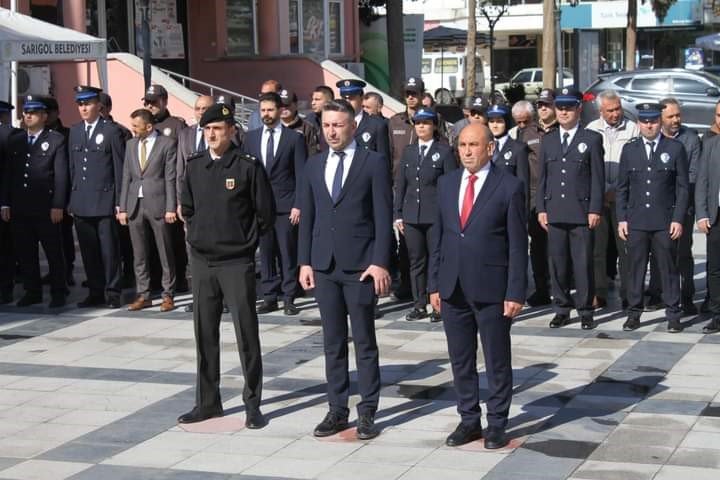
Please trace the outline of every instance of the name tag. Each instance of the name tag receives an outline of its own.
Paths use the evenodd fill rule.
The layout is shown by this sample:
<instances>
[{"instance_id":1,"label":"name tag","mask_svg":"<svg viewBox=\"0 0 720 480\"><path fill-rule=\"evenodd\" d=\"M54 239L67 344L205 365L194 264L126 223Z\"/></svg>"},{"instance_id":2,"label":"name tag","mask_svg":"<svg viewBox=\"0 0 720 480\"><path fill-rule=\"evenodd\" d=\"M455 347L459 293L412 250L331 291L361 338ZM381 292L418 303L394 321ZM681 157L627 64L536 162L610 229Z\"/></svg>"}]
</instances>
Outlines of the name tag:
<instances>
[{"instance_id":1,"label":"name tag","mask_svg":"<svg viewBox=\"0 0 720 480\"><path fill-rule=\"evenodd\" d=\"M407 132L404 130L393 130L392 134L395 135L405 135Z\"/></svg>"},{"instance_id":2,"label":"name tag","mask_svg":"<svg viewBox=\"0 0 720 480\"><path fill-rule=\"evenodd\" d=\"M538 139L533 139L529 141L528 140L527 145L532 145L540 143L540 140Z\"/></svg>"}]
</instances>

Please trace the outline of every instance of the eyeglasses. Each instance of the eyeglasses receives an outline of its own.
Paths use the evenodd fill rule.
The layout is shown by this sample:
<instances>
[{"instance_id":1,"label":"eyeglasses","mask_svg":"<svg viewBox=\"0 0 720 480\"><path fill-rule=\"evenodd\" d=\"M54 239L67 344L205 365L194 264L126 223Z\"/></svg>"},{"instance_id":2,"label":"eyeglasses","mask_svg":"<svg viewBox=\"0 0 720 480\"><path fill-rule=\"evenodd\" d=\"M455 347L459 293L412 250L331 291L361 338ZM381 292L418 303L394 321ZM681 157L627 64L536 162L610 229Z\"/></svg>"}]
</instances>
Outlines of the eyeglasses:
<instances>
[{"instance_id":1,"label":"eyeglasses","mask_svg":"<svg viewBox=\"0 0 720 480\"><path fill-rule=\"evenodd\" d=\"M145 107L150 106L156 106L160 103L157 101L147 101L147 100L143 102L143 104Z\"/></svg>"},{"instance_id":2,"label":"eyeglasses","mask_svg":"<svg viewBox=\"0 0 720 480\"><path fill-rule=\"evenodd\" d=\"M482 111L476 111L472 110L474 111L470 111L470 116L477 117L482 117L484 116Z\"/></svg>"}]
</instances>

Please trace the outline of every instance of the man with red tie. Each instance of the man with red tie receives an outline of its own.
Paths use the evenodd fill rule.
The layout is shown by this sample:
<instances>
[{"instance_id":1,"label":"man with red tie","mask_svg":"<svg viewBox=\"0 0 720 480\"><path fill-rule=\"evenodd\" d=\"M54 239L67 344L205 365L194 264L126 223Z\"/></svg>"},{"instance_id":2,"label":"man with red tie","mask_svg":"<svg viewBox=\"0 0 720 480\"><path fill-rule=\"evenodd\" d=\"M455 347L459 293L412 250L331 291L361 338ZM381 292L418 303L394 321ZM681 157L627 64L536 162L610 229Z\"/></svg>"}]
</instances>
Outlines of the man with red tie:
<instances>
[{"instance_id":1,"label":"man with red tie","mask_svg":"<svg viewBox=\"0 0 720 480\"><path fill-rule=\"evenodd\" d=\"M495 147L492 134L485 125L471 123L460 132L458 147L462 168L440 177L437 188L438 214L436 235L431 241L432 250L429 281L430 300L433 307L442 313L461 422L445 442L449 446L459 446L483 437L476 358L478 332L482 345L490 396L486 399L488 428L485 433L485 448L498 450L507 444L505 433L511 400L513 382L512 377L510 331L512 320L521 310L525 300L527 281L527 240L525 188L521 180L493 165L490 159Z\"/></svg>"}]
</instances>

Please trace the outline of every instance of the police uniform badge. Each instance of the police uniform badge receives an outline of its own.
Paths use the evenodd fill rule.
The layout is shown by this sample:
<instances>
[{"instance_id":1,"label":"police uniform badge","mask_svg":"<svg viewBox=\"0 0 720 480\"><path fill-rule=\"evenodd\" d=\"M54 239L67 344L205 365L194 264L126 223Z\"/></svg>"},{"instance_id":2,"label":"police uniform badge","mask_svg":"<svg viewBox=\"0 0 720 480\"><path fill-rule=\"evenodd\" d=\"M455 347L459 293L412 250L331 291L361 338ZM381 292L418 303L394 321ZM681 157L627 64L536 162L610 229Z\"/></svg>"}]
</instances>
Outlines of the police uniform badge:
<instances>
[{"instance_id":1,"label":"police uniform badge","mask_svg":"<svg viewBox=\"0 0 720 480\"><path fill-rule=\"evenodd\" d=\"M222 111L223 116L227 116L226 117L230 115L230 110L226 107L224 107L223 106ZM167 130L169 130L168 128Z\"/></svg>"},{"instance_id":2,"label":"police uniform badge","mask_svg":"<svg viewBox=\"0 0 720 480\"><path fill-rule=\"evenodd\" d=\"M436 153L433 154L431 158L432 158L433 162L437 162L439 160L440 156L440 154L436 152Z\"/></svg>"},{"instance_id":3,"label":"police uniform badge","mask_svg":"<svg viewBox=\"0 0 720 480\"><path fill-rule=\"evenodd\" d=\"M372 135L368 132L364 132L361 137L364 142L369 142L372 137Z\"/></svg>"},{"instance_id":4,"label":"police uniform badge","mask_svg":"<svg viewBox=\"0 0 720 480\"><path fill-rule=\"evenodd\" d=\"M580 153L584 153L587 149L587 145L583 142L578 145L578 150Z\"/></svg>"},{"instance_id":5,"label":"police uniform badge","mask_svg":"<svg viewBox=\"0 0 720 480\"><path fill-rule=\"evenodd\" d=\"M166 127L163 131L163 135L168 136L170 136L172 132L172 131L170 127Z\"/></svg>"},{"instance_id":6,"label":"police uniform badge","mask_svg":"<svg viewBox=\"0 0 720 480\"><path fill-rule=\"evenodd\" d=\"M344 85L344 86L349 87L351 84L352 83L348 80L345 80Z\"/></svg>"},{"instance_id":7,"label":"police uniform badge","mask_svg":"<svg viewBox=\"0 0 720 480\"><path fill-rule=\"evenodd\" d=\"M49 144L48 142L44 142L41 144L41 148L43 152L47 151L49 148Z\"/></svg>"},{"instance_id":8,"label":"police uniform badge","mask_svg":"<svg viewBox=\"0 0 720 480\"><path fill-rule=\"evenodd\" d=\"M506 160L510 160L512 156L512 151L509 151L504 154L505 161Z\"/></svg>"},{"instance_id":9,"label":"police uniform badge","mask_svg":"<svg viewBox=\"0 0 720 480\"><path fill-rule=\"evenodd\" d=\"M233 178L226 178L225 181L225 188L228 190L233 190L235 187L235 179Z\"/></svg>"},{"instance_id":10,"label":"police uniform badge","mask_svg":"<svg viewBox=\"0 0 720 480\"><path fill-rule=\"evenodd\" d=\"M660 156L660 160L664 163L668 163L670 159L670 155L666 152L663 152Z\"/></svg>"},{"instance_id":11,"label":"police uniform badge","mask_svg":"<svg viewBox=\"0 0 720 480\"><path fill-rule=\"evenodd\" d=\"M95 138L95 142L98 146L99 145L103 142L104 138L104 135L101 133L99 133Z\"/></svg>"},{"instance_id":12,"label":"police uniform badge","mask_svg":"<svg viewBox=\"0 0 720 480\"><path fill-rule=\"evenodd\" d=\"M569 92L570 91L566 88L563 88L561 93L564 95L567 95Z\"/></svg>"}]
</instances>

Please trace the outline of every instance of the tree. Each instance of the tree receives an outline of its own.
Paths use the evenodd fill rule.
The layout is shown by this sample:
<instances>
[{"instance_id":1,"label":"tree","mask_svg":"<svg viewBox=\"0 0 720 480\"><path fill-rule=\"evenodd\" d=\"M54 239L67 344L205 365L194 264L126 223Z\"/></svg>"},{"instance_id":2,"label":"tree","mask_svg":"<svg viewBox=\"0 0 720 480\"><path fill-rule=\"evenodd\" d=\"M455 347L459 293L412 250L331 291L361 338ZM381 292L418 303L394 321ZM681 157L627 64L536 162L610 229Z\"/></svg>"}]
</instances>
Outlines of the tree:
<instances>
[{"instance_id":1,"label":"tree","mask_svg":"<svg viewBox=\"0 0 720 480\"><path fill-rule=\"evenodd\" d=\"M542 37L542 53L543 85L544 88L555 88L556 84L556 55L555 34L544 33ZM554 0L544 0L543 5L543 32L553 32L555 27L555 17Z\"/></svg>"},{"instance_id":2,"label":"tree","mask_svg":"<svg viewBox=\"0 0 720 480\"><path fill-rule=\"evenodd\" d=\"M475 94L476 77L476 43L477 21L476 16L477 0L468 0L468 25L467 32L465 72L465 95L472 98Z\"/></svg>"},{"instance_id":3,"label":"tree","mask_svg":"<svg viewBox=\"0 0 720 480\"><path fill-rule=\"evenodd\" d=\"M637 0L628 0L628 21L626 33L626 70L633 70L636 68L635 55L637 40ZM659 21L662 22L666 16L669 9L677 0L641 0L643 4L649 1Z\"/></svg>"}]
</instances>

